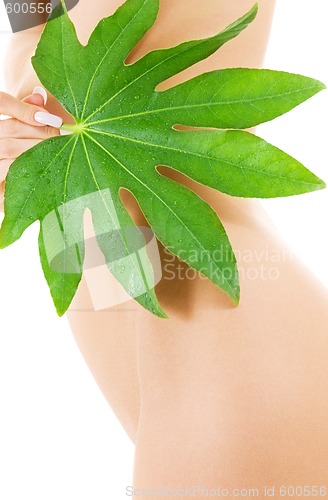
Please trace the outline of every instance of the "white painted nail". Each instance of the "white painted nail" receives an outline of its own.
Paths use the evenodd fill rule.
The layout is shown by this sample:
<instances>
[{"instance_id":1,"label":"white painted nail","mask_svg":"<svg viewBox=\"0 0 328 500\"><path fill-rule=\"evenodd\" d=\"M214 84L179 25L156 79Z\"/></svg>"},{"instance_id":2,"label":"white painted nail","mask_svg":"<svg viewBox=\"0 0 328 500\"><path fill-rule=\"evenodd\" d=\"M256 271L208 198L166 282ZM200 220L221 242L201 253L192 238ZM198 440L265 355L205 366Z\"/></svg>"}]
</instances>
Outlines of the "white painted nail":
<instances>
[{"instance_id":1,"label":"white painted nail","mask_svg":"<svg viewBox=\"0 0 328 500\"><path fill-rule=\"evenodd\" d=\"M36 86L33 91L33 94L38 94L42 96L44 103L45 106L47 102L47 93L43 87L37 86Z\"/></svg>"},{"instance_id":2,"label":"white painted nail","mask_svg":"<svg viewBox=\"0 0 328 500\"><path fill-rule=\"evenodd\" d=\"M34 116L34 119L39 123L50 126L58 128L60 128L63 122L62 118L52 114L45 112L36 112Z\"/></svg>"},{"instance_id":3,"label":"white painted nail","mask_svg":"<svg viewBox=\"0 0 328 500\"><path fill-rule=\"evenodd\" d=\"M61 129L60 131L60 135L64 136L66 135L70 135L74 133L71 131L69 131Z\"/></svg>"}]
</instances>

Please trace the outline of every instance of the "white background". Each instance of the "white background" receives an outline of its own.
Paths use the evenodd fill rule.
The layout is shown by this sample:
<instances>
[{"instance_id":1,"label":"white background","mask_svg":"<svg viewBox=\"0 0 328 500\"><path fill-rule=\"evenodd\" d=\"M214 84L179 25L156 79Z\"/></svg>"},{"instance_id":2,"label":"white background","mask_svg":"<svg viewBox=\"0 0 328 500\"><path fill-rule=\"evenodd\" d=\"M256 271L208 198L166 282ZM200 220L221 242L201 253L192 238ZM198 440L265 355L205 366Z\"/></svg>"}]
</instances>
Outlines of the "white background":
<instances>
[{"instance_id":1,"label":"white background","mask_svg":"<svg viewBox=\"0 0 328 500\"><path fill-rule=\"evenodd\" d=\"M124 489L132 481L133 446L101 394L75 344L65 318L59 319L56 315L38 262L37 241L38 225L34 224L14 246L0 252L0 452L0 498L6 500L98 500L126 498ZM326 60L328 4L326 0L279 0L265 67L299 73L317 78L328 84L328 66ZM265 206L288 243L322 281L328 285L328 245L327 234L328 190L293 198L264 201ZM328 178L327 157L327 131L328 91L320 94L290 113L258 129L258 134L296 157L327 182ZM0 39L0 64L9 35L1 34ZM5 14L2 10L0 30L6 30ZM4 88L0 72L0 89Z\"/></svg>"}]
</instances>

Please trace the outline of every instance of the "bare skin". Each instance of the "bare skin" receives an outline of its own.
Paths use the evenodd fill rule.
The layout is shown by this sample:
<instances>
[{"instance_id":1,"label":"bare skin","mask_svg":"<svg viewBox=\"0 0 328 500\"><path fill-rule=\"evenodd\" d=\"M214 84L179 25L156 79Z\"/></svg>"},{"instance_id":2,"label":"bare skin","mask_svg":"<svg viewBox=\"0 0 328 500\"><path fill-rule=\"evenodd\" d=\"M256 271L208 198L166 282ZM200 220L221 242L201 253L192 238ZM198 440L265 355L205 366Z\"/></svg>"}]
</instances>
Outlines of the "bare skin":
<instances>
[{"instance_id":1,"label":"bare skin","mask_svg":"<svg viewBox=\"0 0 328 500\"><path fill-rule=\"evenodd\" d=\"M94 313L85 279L82 283L68 316L75 339L93 375L123 426L136 445L134 483L136 488L174 487L200 485L210 489L219 485L226 488L259 487L261 499L263 485L324 485L327 480L326 461L328 454L328 352L327 343L328 321L328 293L288 251L269 219L256 201L231 198L204 187L166 168L160 172L191 187L215 209L225 226L239 258L242 298L240 306L236 309L222 292L208 281L189 272L187 266L175 261L162 249L163 279L157 287L158 297L170 319L166 320L155 318L133 301ZM243 14L252 5L253 1L199 0L162 0L158 21L131 56L130 62L154 48L170 46L184 40L208 36ZM168 86L214 68L239 66L258 67L262 64L274 6L273 0L259 1L259 17L248 30L211 57L164 84ZM7 66L9 92L20 99L29 94L37 81L28 60L40 34L38 28L15 36ZM98 1L90 12L87 0L81 0L71 14L81 40L84 44L98 20L114 11L123 1ZM136 222L141 225L146 224L134 199L127 193L123 193L123 199ZM69 119L56 102L50 98L46 109ZM21 50L23 37L30 44ZM26 67L24 78L20 68Z\"/></svg>"}]
</instances>

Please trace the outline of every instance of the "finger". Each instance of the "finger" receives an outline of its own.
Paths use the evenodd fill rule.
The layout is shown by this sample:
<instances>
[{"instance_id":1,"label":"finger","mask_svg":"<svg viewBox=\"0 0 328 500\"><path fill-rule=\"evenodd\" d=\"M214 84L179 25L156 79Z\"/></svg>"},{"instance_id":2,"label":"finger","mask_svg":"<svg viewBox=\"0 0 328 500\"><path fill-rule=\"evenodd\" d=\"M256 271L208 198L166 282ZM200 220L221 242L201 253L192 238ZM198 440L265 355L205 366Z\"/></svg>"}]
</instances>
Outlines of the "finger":
<instances>
[{"instance_id":1,"label":"finger","mask_svg":"<svg viewBox=\"0 0 328 500\"><path fill-rule=\"evenodd\" d=\"M3 212L4 206L4 182L0 183L0 212Z\"/></svg>"},{"instance_id":2,"label":"finger","mask_svg":"<svg viewBox=\"0 0 328 500\"><path fill-rule=\"evenodd\" d=\"M32 95L28 96L23 99L22 98L22 102L40 107L44 107L44 100L42 96L40 95Z\"/></svg>"},{"instance_id":3,"label":"finger","mask_svg":"<svg viewBox=\"0 0 328 500\"><path fill-rule=\"evenodd\" d=\"M46 139L51 137L60 136L60 130L54 127L45 126L41 127L36 127L29 125L27 125L15 119L0 120L0 139L3 138L39 139Z\"/></svg>"},{"instance_id":4,"label":"finger","mask_svg":"<svg viewBox=\"0 0 328 500\"><path fill-rule=\"evenodd\" d=\"M24 102L38 106L43 107L45 107L47 102L48 96L46 91L43 87L39 86L36 86L33 90L32 95L30 95L23 99L23 103Z\"/></svg>"},{"instance_id":5,"label":"finger","mask_svg":"<svg viewBox=\"0 0 328 500\"><path fill-rule=\"evenodd\" d=\"M14 161L14 159L6 159L4 160L0 160L0 183L3 183L7 175L8 171L10 167Z\"/></svg>"},{"instance_id":6,"label":"finger","mask_svg":"<svg viewBox=\"0 0 328 500\"><path fill-rule=\"evenodd\" d=\"M44 108L40 107L20 101L8 94L0 91L0 113L10 116L30 125L39 126L50 125L59 128L62 124L62 119L45 111Z\"/></svg>"},{"instance_id":7,"label":"finger","mask_svg":"<svg viewBox=\"0 0 328 500\"><path fill-rule=\"evenodd\" d=\"M13 139L0 139L0 158L1 160L5 159L16 158L28 150L41 142L40 140L34 139Z\"/></svg>"}]
</instances>

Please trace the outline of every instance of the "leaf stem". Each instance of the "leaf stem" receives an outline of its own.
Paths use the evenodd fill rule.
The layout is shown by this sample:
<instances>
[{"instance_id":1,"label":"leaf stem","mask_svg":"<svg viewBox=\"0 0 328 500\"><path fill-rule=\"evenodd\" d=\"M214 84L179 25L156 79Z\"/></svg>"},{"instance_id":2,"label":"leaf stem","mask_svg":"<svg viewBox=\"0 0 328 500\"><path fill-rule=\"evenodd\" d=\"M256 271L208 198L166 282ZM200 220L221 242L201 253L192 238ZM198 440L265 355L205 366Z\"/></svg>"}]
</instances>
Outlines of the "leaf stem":
<instances>
[{"instance_id":1,"label":"leaf stem","mask_svg":"<svg viewBox=\"0 0 328 500\"><path fill-rule=\"evenodd\" d=\"M77 134L81 134L85 129L85 127L84 123L79 123L73 124L63 123L61 127L62 130L69 131Z\"/></svg>"}]
</instances>

